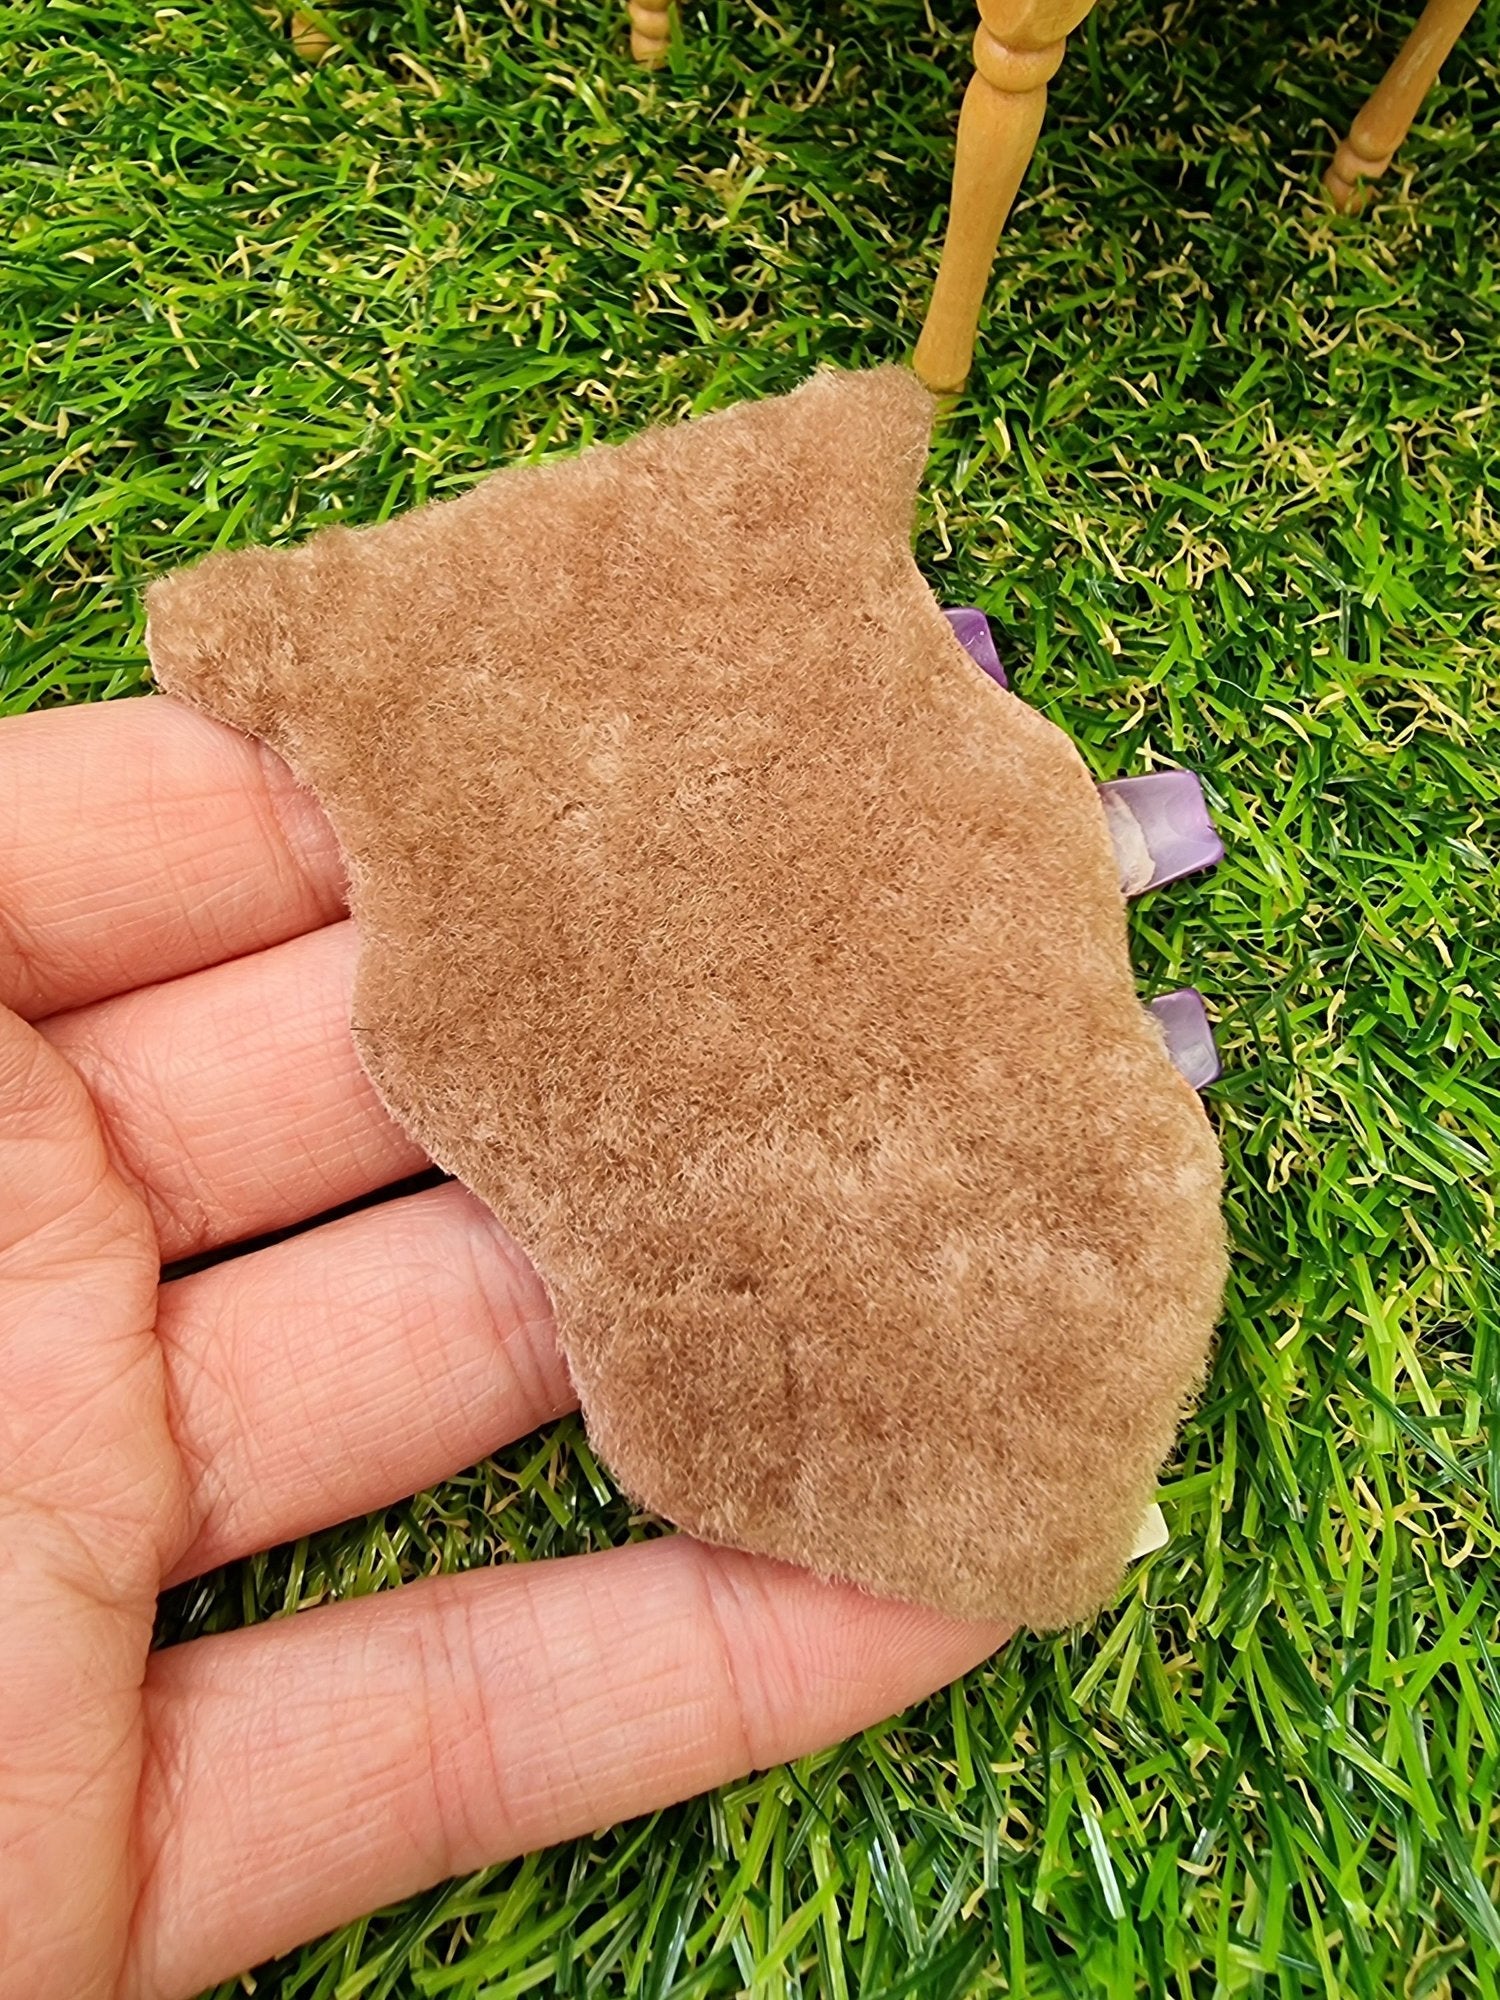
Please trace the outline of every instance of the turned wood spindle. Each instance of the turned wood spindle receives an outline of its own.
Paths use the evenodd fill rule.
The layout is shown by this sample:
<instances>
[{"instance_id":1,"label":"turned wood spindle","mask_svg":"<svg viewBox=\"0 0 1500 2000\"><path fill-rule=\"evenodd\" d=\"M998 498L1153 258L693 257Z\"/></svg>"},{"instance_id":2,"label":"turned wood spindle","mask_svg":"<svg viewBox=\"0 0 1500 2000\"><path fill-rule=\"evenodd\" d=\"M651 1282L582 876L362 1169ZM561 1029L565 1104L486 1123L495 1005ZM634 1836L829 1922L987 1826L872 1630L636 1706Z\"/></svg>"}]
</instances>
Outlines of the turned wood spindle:
<instances>
[{"instance_id":1,"label":"turned wood spindle","mask_svg":"<svg viewBox=\"0 0 1500 2000\"><path fill-rule=\"evenodd\" d=\"M913 362L918 376L938 393L959 390L967 376L987 280L1004 223L1034 149L1045 108L1048 84L1063 58L1066 37L1087 16L1094 0L980 0L981 24L972 47L975 72L967 88L959 122L949 222L932 299Z\"/></svg>"},{"instance_id":2,"label":"turned wood spindle","mask_svg":"<svg viewBox=\"0 0 1500 2000\"><path fill-rule=\"evenodd\" d=\"M1364 183L1385 173L1443 64L1477 5L1477 0L1430 0L1403 48L1355 120L1347 138L1340 145L1322 183L1332 203L1341 212L1353 212L1361 206L1366 192Z\"/></svg>"},{"instance_id":3,"label":"turned wood spindle","mask_svg":"<svg viewBox=\"0 0 1500 2000\"><path fill-rule=\"evenodd\" d=\"M294 50L304 61L315 65L322 62L336 45L325 29L300 12L294 12L291 17L290 36Z\"/></svg>"},{"instance_id":4,"label":"turned wood spindle","mask_svg":"<svg viewBox=\"0 0 1500 2000\"><path fill-rule=\"evenodd\" d=\"M670 43L670 0L628 0L628 12L631 24L631 46L633 56L644 65L656 66L665 60Z\"/></svg>"}]
</instances>

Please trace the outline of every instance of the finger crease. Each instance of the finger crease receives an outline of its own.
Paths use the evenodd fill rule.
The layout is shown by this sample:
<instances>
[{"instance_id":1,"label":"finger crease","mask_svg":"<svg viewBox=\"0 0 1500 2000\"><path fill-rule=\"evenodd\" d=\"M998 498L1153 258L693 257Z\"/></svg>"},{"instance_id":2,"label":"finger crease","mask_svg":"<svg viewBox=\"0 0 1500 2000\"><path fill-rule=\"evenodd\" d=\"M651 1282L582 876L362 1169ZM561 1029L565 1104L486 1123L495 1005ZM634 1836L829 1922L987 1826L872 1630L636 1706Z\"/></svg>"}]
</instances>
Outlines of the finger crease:
<instances>
[{"instance_id":1,"label":"finger crease","mask_svg":"<svg viewBox=\"0 0 1500 2000\"><path fill-rule=\"evenodd\" d=\"M7 1002L26 1019L36 1018L45 1010L45 983L42 970L45 955L28 933L21 919L0 898L0 951L13 962L13 978L6 978Z\"/></svg>"},{"instance_id":2,"label":"finger crease","mask_svg":"<svg viewBox=\"0 0 1500 2000\"><path fill-rule=\"evenodd\" d=\"M287 766L268 745L257 739L253 743L258 795L263 807L263 817L273 838L277 855L307 904L323 922L330 922L341 913L343 897L330 894L309 864L287 815L282 795Z\"/></svg>"},{"instance_id":3,"label":"finger crease","mask_svg":"<svg viewBox=\"0 0 1500 2000\"><path fill-rule=\"evenodd\" d=\"M736 1651L725 1615L725 1595L734 1596L733 1587L725 1575L720 1560L702 1545L694 1543L694 1566L707 1622L719 1655L720 1677L743 1754L746 1772L761 1769L765 1761L760 1757L750 1721L749 1707L736 1663Z\"/></svg>"}]
</instances>

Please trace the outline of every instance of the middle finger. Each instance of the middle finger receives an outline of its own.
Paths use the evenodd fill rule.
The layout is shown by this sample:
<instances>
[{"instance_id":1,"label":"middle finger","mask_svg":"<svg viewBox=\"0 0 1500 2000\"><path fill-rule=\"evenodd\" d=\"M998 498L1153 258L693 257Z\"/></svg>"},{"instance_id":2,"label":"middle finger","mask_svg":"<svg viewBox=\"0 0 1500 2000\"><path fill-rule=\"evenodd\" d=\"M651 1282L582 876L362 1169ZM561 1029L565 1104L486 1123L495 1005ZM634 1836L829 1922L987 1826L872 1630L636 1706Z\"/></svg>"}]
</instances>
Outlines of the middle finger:
<instances>
[{"instance_id":1,"label":"middle finger","mask_svg":"<svg viewBox=\"0 0 1500 2000\"><path fill-rule=\"evenodd\" d=\"M190 1481L190 1539L171 1560L167 1583L389 1503L446 1477L576 1405L543 1285L520 1250L479 1200L452 1182L375 1206L161 1287L157 1325L165 1363L172 1428Z\"/></svg>"}]
</instances>

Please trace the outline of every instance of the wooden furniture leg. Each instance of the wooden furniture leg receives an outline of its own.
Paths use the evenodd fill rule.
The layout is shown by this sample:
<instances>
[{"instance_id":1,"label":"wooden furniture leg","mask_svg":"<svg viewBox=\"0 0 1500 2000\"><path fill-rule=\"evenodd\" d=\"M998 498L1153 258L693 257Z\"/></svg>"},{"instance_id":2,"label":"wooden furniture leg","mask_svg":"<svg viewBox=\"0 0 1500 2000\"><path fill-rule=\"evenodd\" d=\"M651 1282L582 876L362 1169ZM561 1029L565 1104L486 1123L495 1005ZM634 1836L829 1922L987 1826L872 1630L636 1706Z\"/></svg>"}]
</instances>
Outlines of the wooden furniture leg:
<instances>
[{"instance_id":1,"label":"wooden furniture leg","mask_svg":"<svg viewBox=\"0 0 1500 2000\"><path fill-rule=\"evenodd\" d=\"M631 45L633 57L647 66L658 66L666 57L670 41L670 0L626 0L631 24Z\"/></svg>"},{"instance_id":2,"label":"wooden furniture leg","mask_svg":"<svg viewBox=\"0 0 1500 2000\"><path fill-rule=\"evenodd\" d=\"M914 358L914 370L929 387L941 394L959 389L968 373L984 292L1002 228L1033 151L1045 109L1047 85L1063 58L1066 37L1088 14L1094 0L979 0L981 23L973 45L974 74L966 91L959 123L950 214L934 293Z\"/></svg>"},{"instance_id":3,"label":"wooden furniture leg","mask_svg":"<svg viewBox=\"0 0 1500 2000\"><path fill-rule=\"evenodd\" d=\"M333 41L323 29L303 14L295 12L291 15L290 32L292 44L297 54L308 63L316 65L322 61L334 47Z\"/></svg>"},{"instance_id":4,"label":"wooden furniture leg","mask_svg":"<svg viewBox=\"0 0 1500 2000\"><path fill-rule=\"evenodd\" d=\"M1323 185L1334 206L1343 213L1358 210L1366 191L1363 183L1385 172L1465 24L1476 10L1477 0L1430 0L1411 35L1355 121L1326 174Z\"/></svg>"}]
</instances>

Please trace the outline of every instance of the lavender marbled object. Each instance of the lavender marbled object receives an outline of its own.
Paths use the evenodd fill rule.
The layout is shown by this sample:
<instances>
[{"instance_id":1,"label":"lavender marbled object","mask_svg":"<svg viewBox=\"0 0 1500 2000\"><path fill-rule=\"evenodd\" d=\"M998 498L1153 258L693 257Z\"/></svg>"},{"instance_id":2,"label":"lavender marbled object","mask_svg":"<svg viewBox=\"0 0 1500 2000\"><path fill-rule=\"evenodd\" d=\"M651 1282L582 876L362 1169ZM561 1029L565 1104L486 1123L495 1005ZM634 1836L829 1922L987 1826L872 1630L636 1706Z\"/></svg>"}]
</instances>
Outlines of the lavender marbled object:
<instances>
[{"instance_id":1,"label":"lavender marbled object","mask_svg":"<svg viewBox=\"0 0 1500 2000\"><path fill-rule=\"evenodd\" d=\"M1130 897L1218 863L1225 849L1211 822L1198 775L1183 768L1106 782L1097 787L1117 860L1123 894ZM1148 1004L1161 1029L1174 1067L1194 1089L1203 1090L1222 1073L1204 1002L1196 989L1185 988L1159 997ZM976 607L958 607L943 612L957 638L976 663L1002 687L1008 686L986 615Z\"/></svg>"},{"instance_id":2,"label":"lavender marbled object","mask_svg":"<svg viewBox=\"0 0 1500 2000\"><path fill-rule=\"evenodd\" d=\"M961 607L945 610L944 614L960 643L978 665L1002 687L1008 688L1008 681L997 652L988 619L978 607Z\"/></svg>"},{"instance_id":3,"label":"lavender marbled object","mask_svg":"<svg viewBox=\"0 0 1500 2000\"><path fill-rule=\"evenodd\" d=\"M1170 770L1100 784L1099 791L1119 864L1122 892L1131 897L1218 863L1225 848L1211 824L1199 777L1190 770ZM986 615L976 607L956 607L943 612L956 637L975 663L1002 687L1009 687Z\"/></svg>"},{"instance_id":4,"label":"lavender marbled object","mask_svg":"<svg viewBox=\"0 0 1500 2000\"><path fill-rule=\"evenodd\" d=\"M1184 768L1102 783L1098 788L1118 860L1123 893L1130 897L1216 864L1224 855L1224 847L1211 822L1198 775Z\"/></svg>"},{"instance_id":5,"label":"lavender marbled object","mask_svg":"<svg viewBox=\"0 0 1500 2000\"><path fill-rule=\"evenodd\" d=\"M1203 1090L1222 1073L1212 1030L1202 997L1194 988L1184 988L1158 997L1149 1003L1149 1009L1163 1032L1169 1056L1181 1075L1196 1090Z\"/></svg>"}]
</instances>

